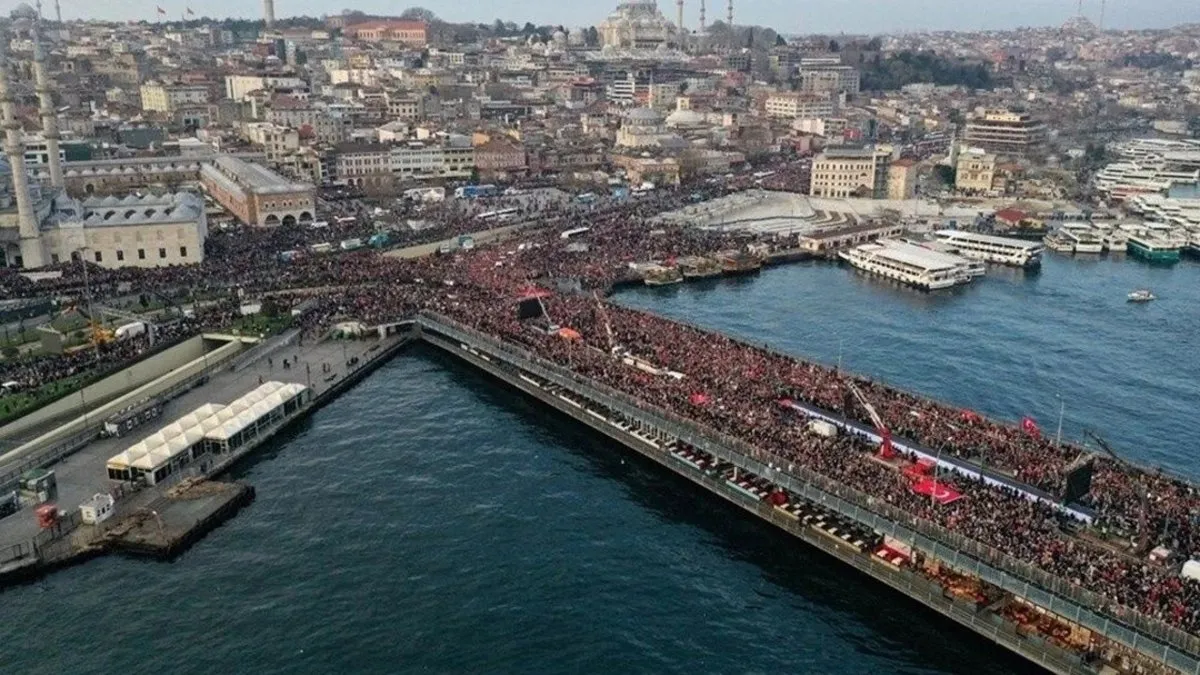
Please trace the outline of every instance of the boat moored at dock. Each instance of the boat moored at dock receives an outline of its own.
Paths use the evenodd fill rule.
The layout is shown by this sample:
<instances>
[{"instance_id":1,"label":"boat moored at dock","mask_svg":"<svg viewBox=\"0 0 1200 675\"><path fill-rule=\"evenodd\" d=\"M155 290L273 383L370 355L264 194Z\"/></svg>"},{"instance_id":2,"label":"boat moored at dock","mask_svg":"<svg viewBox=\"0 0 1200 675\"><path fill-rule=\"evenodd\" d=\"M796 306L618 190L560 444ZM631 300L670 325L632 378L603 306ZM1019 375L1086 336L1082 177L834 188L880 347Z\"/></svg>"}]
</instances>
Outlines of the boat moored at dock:
<instances>
[{"instance_id":1,"label":"boat moored at dock","mask_svg":"<svg viewBox=\"0 0 1200 675\"><path fill-rule=\"evenodd\" d=\"M1127 245L1129 254L1147 262L1159 264L1173 264L1179 261L1181 247L1177 241L1170 240L1155 234L1146 232L1129 236Z\"/></svg>"},{"instance_id":2,"label":"boat moored at dock","mask_svg":"<svg viewBox=\"0 0 1200 675\"><path fill-rule=\"evenodd\" d=\"M998 264L1026 268L1040 266L1044 246L1038 243L1019 239L955 230L939 230L934 233L937 239L954 247L958 255L971 259Z\"/></svg>"},{"instance_id":3,"label":"boat moored at dock","mask_svg":"<svg viewBox=\"0 0 1200 675\"><path fill-rule=\"evenodd\" d=\"M648 286L665 286L680 283L685 279L678 266L653 265L645 268L643 274L644 283Z\"/></svg>"},{"instance_id":4,"label":"boat moored at dock","mask_svg":"<svg viewBox=\"0 0 1200 675\"><path fill-rule=\"evenodd\" d=\"M974 278L969 261L961 257L931 250L917 245L891 240L882 240L876 243L864 244L839 253L839 257L857 269L898 282L917 289L929 291L943 289L968 283Z\"/></svg>"}]
</instances>

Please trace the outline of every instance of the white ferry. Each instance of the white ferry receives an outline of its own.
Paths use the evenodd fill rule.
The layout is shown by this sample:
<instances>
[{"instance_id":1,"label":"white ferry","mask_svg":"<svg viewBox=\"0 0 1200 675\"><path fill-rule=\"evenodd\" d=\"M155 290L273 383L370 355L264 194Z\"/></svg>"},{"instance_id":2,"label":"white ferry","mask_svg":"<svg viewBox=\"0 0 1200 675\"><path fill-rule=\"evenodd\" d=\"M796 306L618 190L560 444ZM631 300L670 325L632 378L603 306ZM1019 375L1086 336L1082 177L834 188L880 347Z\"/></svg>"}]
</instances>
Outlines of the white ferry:
<instances>
[{"instance_id":1,"label":"white ferry","mask_svg":"<svg viewBox=\"0 0 1200 675\"><path fill-rule=\"evenodd\" d=\"M1040 265L1044 246L1040 243L1017 239L955 230L939 230L934 233L938 239L954 247L959 255L968 258L998 264L1029 268Z\"/></svg>"},{"instance_id":2,"label":"white ferry","mask_svg":"<svg viewBox=\"0 0 1200 675\"><path fill-rule=\"evenodd\" d=\"M1046 247L1053 251L1061 253L1074 253L1074 242L1070 239L1066 237L1060 232L1055 232L1044 235L1043 242Z\"/></svg>"},{"instance_id":3,"label":"white ferry","mask_svg":"<svg viewBox=\"0 0 1200 675\"><path fill-rule=\"evenodd\" d=\"M1128 233L1119 227L1115 226L1101 231L1101 238L1104 250L1110 253L1125 253L1127 249Z\"/></svg>"},{"instance_id":4,"label":"white ferry","mask_svg":"<svg viewBox=\"0 0 1200 675\"><path fill-rule=\"evenodd\" d=\"M1071 243L1073 253L1080 254L1100 254L1103 250L1103 241L1089 225L1082 226L1073 224L1068 224L1072 226L1064 225L1060 232L1061 236Z\"/></svg>"},{"instance_id":5,"label":"white ferry","mask_svg":"<svg viewBox=\"0 0 1200 675\"><path fill-rule=\"evenodd\" d=\"M986 264L981 260L961 255L957 246L933 237L912 235L885 240L885 243L890 242L910 244L936 252L960 258L964 270L972 279L986 275Z\"/></svg>"},{"instance_id":6,"label":"white ferry","mask_svg":"<svg viewBox=\"0 0 1200 675\"><path fill-rule=\"evenodd\" d=\"M863 244L838 253L839 257L857 269L896 281L902 284L927 291L947 288L968 283L974 278L969 271L970 261L958 256L937 252L912 244L881 239L878 243Z\"/></svg>"}]
</instances>

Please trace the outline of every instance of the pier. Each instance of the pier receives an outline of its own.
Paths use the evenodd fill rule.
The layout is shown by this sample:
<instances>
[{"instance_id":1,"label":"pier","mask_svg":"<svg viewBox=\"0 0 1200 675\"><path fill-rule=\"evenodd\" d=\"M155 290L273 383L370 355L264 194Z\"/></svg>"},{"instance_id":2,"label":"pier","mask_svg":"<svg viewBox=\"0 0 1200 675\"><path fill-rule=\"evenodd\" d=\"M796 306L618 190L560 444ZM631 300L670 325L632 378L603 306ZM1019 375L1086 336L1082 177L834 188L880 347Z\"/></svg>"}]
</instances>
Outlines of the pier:
<instances>
[{"instance_id":1,"label":"pier","mask_svg":"<svg viewBox=\"0 0 1200 675\"><path fill-rule=\"evenodd\" d=\"M262 344L216 365L198 381L189 373L180 374L182 384L165 405L164 415L119 438L99 438L94 428L67 454L55 445L31 457L12 457L10 466L28 466L31 462L54 470L57 483L56 503L62 515L53 525L39 524L30 507L0 520L0 584L22 580L111 550L163 558L176 556L254 499L253 486L213 480L275 438L278 433L325 405L398 352L413 339L410 321L383 326L357 340L329 340L301 346L294 336ZM206 452L148 486L111 481L105 467L112 457L158 431L161 426L206 404L225 404L255 389L266 381L283 381L302 386L308 393L295 410L259 425L254 436L227 450ZM97 499L105 503L112 498L111 514L100 523L84 524L78 505ZM99 419L82 420L78 423L98 425Z\"/></svg>"}]
</instances>

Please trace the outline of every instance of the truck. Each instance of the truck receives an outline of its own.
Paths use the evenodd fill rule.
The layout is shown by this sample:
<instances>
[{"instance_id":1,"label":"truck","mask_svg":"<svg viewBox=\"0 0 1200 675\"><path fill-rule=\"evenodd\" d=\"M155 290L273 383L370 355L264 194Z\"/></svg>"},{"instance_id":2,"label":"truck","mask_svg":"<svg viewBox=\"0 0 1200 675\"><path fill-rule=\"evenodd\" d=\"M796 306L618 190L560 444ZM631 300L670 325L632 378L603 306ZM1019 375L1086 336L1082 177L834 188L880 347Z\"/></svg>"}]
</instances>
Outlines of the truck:
<instances>
[{"instance_id":1,"label":"truck","mask_svg":"<svg viewBox=\"0 0 1200 675\"><path fill-rule=\"evenodd\" d=\"M114 334L115 339L119 341L131 339L142 335L146 333L148 328L146 323L142 321L136 321L122 325L115 329Z\"/></svg>"}]
</instances>

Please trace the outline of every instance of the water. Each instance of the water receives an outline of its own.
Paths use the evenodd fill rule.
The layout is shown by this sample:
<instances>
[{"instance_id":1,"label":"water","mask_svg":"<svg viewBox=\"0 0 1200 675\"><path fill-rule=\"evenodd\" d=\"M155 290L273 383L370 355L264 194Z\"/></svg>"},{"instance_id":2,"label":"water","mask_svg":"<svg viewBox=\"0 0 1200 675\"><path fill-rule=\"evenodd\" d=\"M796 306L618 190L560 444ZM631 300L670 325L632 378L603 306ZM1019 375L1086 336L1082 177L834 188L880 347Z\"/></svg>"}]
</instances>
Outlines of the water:
<instances>
[{"instance_id":1,"label":"water","mask_svg":"<svg viewBox=\"0 0 1200 675\"><path fill-rule=\"evenodd\" d=\"M107 556L0 595L0 673L457 673L766 672L1026 673L1025 663L590 433L556 418L445 356L422 347L401 356L271 446L237 475L258 487L258 501L172 564ZM767 271L757 279L670 290L627 292L619 299L769 342L790 351L834 362L840 349L846 365L1008 417L1053 409L1059 391L1067 401L1068 430L1094 424L1129 454L1186 468L1183 406L1195 399L1198 266L1156 270L1129 263L1050 261L1039 277L992 278L954 295L922 296L891 288L832 266L809 265ZM1162 299L1143 308L1124 305L1124 293L1137 286L1152 286Z\"/></svg>"},{"instance_id":2,"label":"water","mask_svg":"<svg viewBox=\"0 0 1200 675\"><path fill-rule=\"evenodd\" d=\"M1200 265L1185 261L1173 267L1152 267L1122 257L1047 257L1039 274L990 266L987 276L968 287L933 295L905 289L840 266L815 263L771 269L752 281L625 291L619 298L623 303L717 329L832 365L836 364L930 396L1013 421L1030 414L1048 434L1055 435L1061 410L1065 436L1080 438L1084 428L1098 433L1125 456L1200 478L1191 420L1200 391ZM1128 291L1149 287L1160 299L1144 305L1126 302Z\"/></svg>"}]
</instances>

